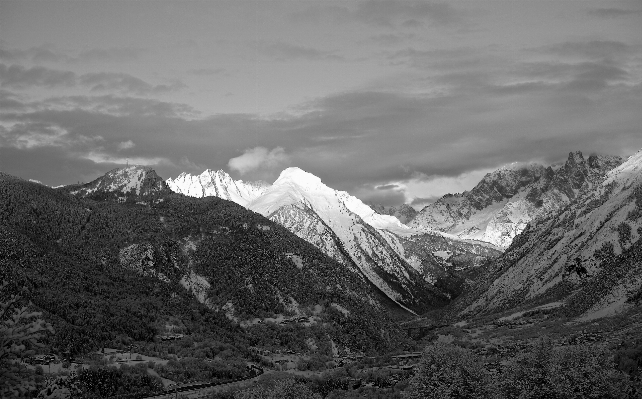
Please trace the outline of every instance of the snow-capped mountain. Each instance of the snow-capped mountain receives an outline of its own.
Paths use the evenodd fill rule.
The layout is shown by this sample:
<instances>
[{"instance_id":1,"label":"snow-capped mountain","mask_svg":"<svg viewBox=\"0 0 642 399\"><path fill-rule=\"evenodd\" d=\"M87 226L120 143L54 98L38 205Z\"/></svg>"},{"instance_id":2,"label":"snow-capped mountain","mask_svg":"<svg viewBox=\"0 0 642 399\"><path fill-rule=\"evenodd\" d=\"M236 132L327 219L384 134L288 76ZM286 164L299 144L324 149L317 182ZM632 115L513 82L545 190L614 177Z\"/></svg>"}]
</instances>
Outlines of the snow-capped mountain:
<instances>
[{"instance_id":1,"label":"snow-capped mountain","mask_svg":"<svg viewBox=\"0 0 642 399\"><path fill-rule=\"evenodd\" d=\"M562 165L543 166L538 164L511 164L486 175L472 190L459 194L449 194L422 209L408 225L413 228L438 230L463 238L485 241L506 249L515 237L521 232L531 220L554 212L567 204L584 191L590 190L601 182L608 171L619 165L622 161L621 157L590 155L586 160L580 152L569 153L567 161Z\"/></svg>"},{"instance_id":2,"label":"snow-capped mountain","mask_svg":"<svg viewBox=\"0 0 642 399\"><path fill-rule=\"evenodd\" d=\"M108 194L121 195L133 194L143 197L156 194L165 193L171 193L167 185L162 178L158 176L152 168L143 166L130 166L123 168L116 168L108 172L104 175L87 184L64 186L61 189L75 195L83 196L100 195Z\"/></svg>"},{"instance_id":3,"label":"snow-capped mountain","mask_svg":"<svg viewBox=\"0 0 642 399\"><path fill-rule=\"evenodd\" d=\"M217 171L208 170L199 175L194 175L183 173L174 179L169 178L165 181L172 191L194 197L199 197L214 196L232 201L244 206L265 192L269 185L263 182L244 182L241 180L234 180L225 172L221 170Z\"/></svg>"},{"instance_id":4,"label":"snow-capped mountain","mask_svg":"<svg viewBox=\"0 0 642 399\"><path fill-rule=\"evenodd\" d=\"M547 217L536 219L516 238L508 250L500 257L482 283L470 294L463 298L459 308L464 314L476 314L514 307L525 302L545 298L552 300L564 300L568 315L582 315L586 318L606 316L620 311L626 307L628 302L640 300L642 296L642 192L642 150L608 173L605 178L591 190L573 191L575 198L569 203ZM566 176L580 186L581 175L577 173L569 174L572 169L567 166L573 159L569 158L565 167Z\"/></svg>"},{"instance_id":5,"label":"snow-capped mountain","mask_svg":"<svg viewBox=\"0 0 642 399\"><path fill-rule=\"evenodd\" d=\"M391 237L385 237L382 231L402 232L410 230L394 217L377 213L358 199L345 192L335 190L327 186L317 177L298 168L289 168L284 170L272 186L262 195L248 204L248 208L281 224L305 240L314 244L327 254L362 274L391 299L403 306L417 309L430 303L445 302L446 296L427 283L419 271L411 266L406 261L391 244Z\"/></svg>"}]
</instances>

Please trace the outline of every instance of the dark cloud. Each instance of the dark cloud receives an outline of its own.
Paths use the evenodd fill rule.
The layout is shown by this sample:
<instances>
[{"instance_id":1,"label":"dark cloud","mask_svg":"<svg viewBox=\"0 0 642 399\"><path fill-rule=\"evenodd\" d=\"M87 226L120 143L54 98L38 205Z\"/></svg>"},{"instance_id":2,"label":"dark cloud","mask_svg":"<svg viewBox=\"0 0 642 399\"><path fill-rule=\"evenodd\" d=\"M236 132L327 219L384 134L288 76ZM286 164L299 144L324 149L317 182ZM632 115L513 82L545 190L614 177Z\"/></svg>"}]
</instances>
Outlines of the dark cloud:
<instances>
[{"instance_id":1,"label":"dark cloud","mask_svg":"<svg viewBox=\"0 0 642 399\"><path fill-rule=\"evenodd\" d=\"M182 82L176 81L170 84L153 85L126 73L113 73L109 72L89 73L78 76L75 72L47 68L40 66L36 66L29 68L16 64L8 66L0 63L0 86L14 88L44 87L48 88L71 87L78 85L90 86L90 91L110 91L123 92L140 95L159 94L176 91L186 87Z\"/></svg>"},{"instance_id":2,"label":"dark cloud","mask_svg":"<svg viewBox=\"0 0 642 399\"><path fill-rule=\"evenodd\" d=\"M399 24L409 27L414 27L423 25L420 21L426 21L436 24L443 25L461 21L461 13L457 10L449 3L428 2L422 1L405 1L385 0L383 1L374 0L359 3L353 15L359 20L369 24L392 27Z\"/></svg>"},{"instance_id":3,"label":"dark cloud","mask_svg":"<svg viewBox=\"0 0 642 399\"><path fill-rule=\"evenodd\" d=\"M632 46L622 42L616 41L594 40L596 41L576 42L567 42L541 47L535 50L537 51L565 57L575 57L579 56L591 59L610 59L628 54L633 51Z\"/></svg>"},{"instance_id":4,"label":"dark cloud","mask_svg":"<svg viewBox=\"0 0 642 399\"><path fill-rule=\"evenodd\" d=\"M342 56L338 55L334 52L328 51L324 51L313 48L307 47L281 42L274 43L257 43L258 49L260 52L269 57L280 61L303 60L318 60L341 61L345 59Z\"/></svg>"},{"instance_id":5,"label":"dark cloud","mask_svg":"<svg viewBox=\"0 0 642 399\"><path fill-rule=\"evenodd\" d=\"M121 91L141 95L154 94L158 94L180 90L186 86L181 82L175 82L169 85L152 85L138 78L128 74L122 73L112 73L102 72L100 73L87 73L79 77L79 83L87 86L91 86L91 91Z\"/></svg>"},{"instance_id":6,"label":"dark cloud","mask_svg":"<svg viewBox=\"0 0 642 399\"><path fill-rule=\"evenodd\" d=\"M148 50L142 48L128 47L96 48L83 50L74 55L73 52L64 51L51 44L46 43L42 45L24 49L9 48L0 44L0 60L13 61L22 61L27 60L35 63L52 62L82 63L97 62L103 63L108 62L129 62L137 60Z\"/></svg>"},{"instance_id":7,"label":"dark cloud","mask_svg":"<svg viewBox=\"0 0 642 399\"><path fill-rule=\"evenodd\" d=\"M608 87L610 83L626 81L629 76L628 72L621 68L615 66L596 63L583 63L575 66L575 73L572 80L566 85L566 89L577 90L600 90Z\"/></svg>"},{"instance_id":8,"label":"dark cloud","mask_svg":"<svg viewBox=\"0 0 642 399\"><path fill-rule=\"evenodd\" d=\"M21 100L18 95L12 92L5 90L0 89L0 110L14 110L22 109L26 106Z\"/></svg>"},{"instance_id":9,"label":"dark cloud","mask_svg":"<svg viewBox=\"0 0 642 399\"><path fill-rule=\"evenodd\" d=\"M75 96L53 97L37 103L32 103L31 106L40 110L45 110L53 106L58 108L62 107L66 109L78 109L115 116L138 116L145 117L152 116L170 118L190 118L198 116L199 112L190 106L184 104L167 102L151 99L127 97L121 97L110 95L102 96Z\"/></svg>"},{"instance_id":10,"label":"dark cloud","mask_svg":"<svg viewBox=\"0 0 642 399\"><path fill-rule=\"evenodd\" d=\"M34 47L24 50L23 49L7 48L0 43L0 60L13 61L29 60L36 63L47 62L60 62L69 60L69 57L56 49L55 46L48 44L44 44L40 46Z\"/></svg>"},{"instance_id":11,"label":"dark cloud","mask_svg":"<svg viewBox=\"0 0 642 399\"><path fill-rule=\"evenodd\" d=\"M602 18L619 18L632 16L637 15L642 13L642 10L636 10L616 8L595 8L597 9L592 9L588 11L589 15L590 15Z\"/></svg>"},{"instance_id":12,"label":"dark cloud","mask_svg":"<svg viewBox=\"0 0 642 399\"><path fill-rule=\"evenodd\" d=\"M61 87L70 87L75 85L76 81L76 76L73 72L57 70L39 66L28 68L16 64L8 66L4 64L0 64L0 86L5 87L20 88L37 86L50 88Z\"/></svg>"},{"instance_id":13,"label":"dark cloud","mask_svg":"<svg viewBox=\"0 0 642 399\"><path fill-rule=\"evenodd\" d=\"M113 47L109 48L97 48L81 51L76 57L70 58L75 62L127 62L134 61L140 58L140 56L146 52L146 50L142 48L130 47Z\"/></svg>"}]
</instances>

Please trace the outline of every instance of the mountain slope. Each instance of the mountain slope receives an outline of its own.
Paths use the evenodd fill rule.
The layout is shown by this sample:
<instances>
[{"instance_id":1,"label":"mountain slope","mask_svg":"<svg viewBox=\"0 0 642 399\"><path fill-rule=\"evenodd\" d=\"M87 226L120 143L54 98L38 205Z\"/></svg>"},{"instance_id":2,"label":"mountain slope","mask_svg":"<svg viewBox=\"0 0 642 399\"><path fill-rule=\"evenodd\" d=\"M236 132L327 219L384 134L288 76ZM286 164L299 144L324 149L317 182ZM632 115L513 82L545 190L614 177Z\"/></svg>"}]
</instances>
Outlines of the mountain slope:
<instances>
[{"instance_id":1,"label":"mountain slope","mask_svg":"<svg viewBox=\"0 0 642 399\"><path fill-rule=\"evenodd\" d=\"M493 264L488 273L473 291L459 300L455 308L464 315L486 313L509 308L531 301L562 300L566 303L566 312L571 315L583 315L590 318L612 314L626 308L628 301L639 300L642 295L642 197L642 150L608 173L606 178L592 189L576 194L576 198L557 212L548 217L535 220L516 238L506 252Z\"/></svg>"},{"instance_id":2,"label":"mountain slope","mask_svg":"<svg viewBox=\"0 0 642 399\"><path fill-rule=\"evenodd\" d=\"M570 153L565 164L545 167L537 164L522 165L514 164L499 169L486 175L472 190L459 194L449 194L421 210L410 223L409 227L443 231L463 238L480 240L488 242L503 248L507 248L515 236L521 232L531 220L554 212L567 204L583 191L590 190L601 182L607 172L620 164L622 160L618 157L591 155L588 159L584 158L581 152Z\"/></svg>"}]
</instances>

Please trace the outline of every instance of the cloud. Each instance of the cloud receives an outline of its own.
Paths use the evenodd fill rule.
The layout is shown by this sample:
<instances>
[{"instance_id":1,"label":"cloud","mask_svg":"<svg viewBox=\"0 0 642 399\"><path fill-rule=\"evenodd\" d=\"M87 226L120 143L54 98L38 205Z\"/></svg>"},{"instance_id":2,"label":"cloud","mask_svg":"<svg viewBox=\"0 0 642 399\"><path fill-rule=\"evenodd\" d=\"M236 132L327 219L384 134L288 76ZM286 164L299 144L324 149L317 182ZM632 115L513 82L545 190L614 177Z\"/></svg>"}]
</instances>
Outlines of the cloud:
<instances>
[{"instance_id":1,"label":"cloud","mask_svg":"<svg viewBox=\"0 0 642 399\"><path fill-rule=\"evenodd\" d=\"M139 156L127 157L120 157L97 151L91 151L80 155L80 157L91 161L97 164L104 164L123 165L127 164L131 165L154 166L161 164L171 162L167 159L162 157L143 157Z\"/></svg>"},{"instance_id":2,"label":"cloud","mask_svg":"<svg viewBox=\"0 0 642 399\"><path fill-rule=\"evenodd\" d=\"M158 94L180 90L186 86L181 82L177 81L169 85L152 85L140 79L125 73L112 73L103 72L99 73L87 73L79 77L79 83L87 86L91 86L91 91L122 91L139 95L154 94Z\"/></svg>"},{"instance_id":3,"label":"cloud","mask_svg":"<svg viewBox=\"0 0 642 399\"><path fill-rule=\"evenodd\" d=\"M642 13L642 10L636 10L616 8L595 8L597 9L592 9L588 11L589 15L607 19L616 18L628 17L636 15Z\"/></svg>"},{"instance_id":4,"label":"cloud","mask_svg":"<svg viewBox=\"0 0 642 399\"><path fill-rule=\"evenodd\" d=\"M51 69L40 66L36 66L29 68L16 64L9 66L0 63L0 86L4 87L21 88L37 86L50 88L63 87L73 87L76 83L76 76L73 72Z\"/></svg>"},{"instance_id":5,"label":"cloud","mask_svg":"<svg viewBox=\"0 0 642 399\"><path fill-rule=\"evenodd\" d=\"M398 185L396 184L383 184L385 185L380 185L373 187L377 190L392 190L402 188Z\"/></svg>"},{"instance_id":6,"label":"cloud","mask_svg":"<svg viewBox=\"0 0 642 399\"><path fill-rule=\"evenodd\" d=\"M271 150L263 147L257 147L245 150L244 154L229 160L228 164L231 169L236 171L243 175L260 168L272 168L288 162L288 157L282 147L278 147Z\"/></svg>"},{"instance_id":7,"label":"cloud","mask_svg":"<svg viewBox=\"0 0 642 399\"><path fill-rule=\"evenodd\" d=\"M31 106L40 109L58 109L62 110L77 109L113 116L139 116L141 117L152 116L172 118L192 118L198 116L199 112L190 106L185 104L168 102L145 98L138 98L125 96L104 95L100 96L61 96L48 98L38 103L31 104Z\"/></svg>"},{"instance_id":8,"label":"cloud","mask_svg":"<svg viewBox=\"0 0 642 399\"><path fill-rule=\"evenodd\" d=\"M119 143L118 144L118 149L119 151L131 149L135 147L135 143L131 140L126 140L128 141L123 141Z\"/></svg>"},{"instance_id":9,"label":"cloud","mask_svg":"<svg viewBox=\"0 0 642 399\"><path fill-rule=\"evenodd\" d=\"M20 97L11 91L5 90L0 89L0 110L16 110L22 109L26 106L20 99Z\"/></svg>"},{"instance_id":10,"label":"cloud","mask_svg":"<svg viewBox=\"0 0 642 399\"><path fill-rule=\"evenodd\" d=\"M125 73L118 73L104 72L83 74L79 76L71 71L66 71L37 66L29 68L16 64L9 66L0 63L0 86L5 87L18 88L41 87L51 88L66 87L74 87L78 85L89 86L91 91L115 91L141 95L166 93L180 90L187 86L181 82L177 81L170 84L153 85L146 82L141 79Z\"/></svg>"},{"instance_id":11,"label":"cloud","mask_svg":"<svg viewBox=\"0 0 642 399\"><path fill-rule=\"evenodd\" d=\"M242 176L259 171L265 173L271 172L274 173L277 169L281 169L290 162L290 158L282 147L277 147L271 150L263 147L256 147L247 150L241 155L229 160L228 165L230 169L237 172Z\"/></svg>"},{"instance_id":12,"label":"cloud","mask_svg":"<svg viewBox=\"0 0 642 399\"><path fill-rule=\"evenodd\" d=\"M415 210L419 210L418 211L422 209L426 206L434 202L441 197L416 197L408 204L411 205Z\"/></svg>"},{"instance_id":13,"label":"cloud","mask_svg":"<svg viewBox=\"0 0 642 399\"><path fill-rule=\"evenodd\" d=\"M99 63L112 62L131 62L139 59L147 50L141 48L131 47L96 48L83 50L74 55L73 52L63 51L52 44L46 43L41 45L25 49L8 48L0 43L0 58L9 61L20 61L27 60L35 63L52 62L82 63L101 62Z\"/></svg>"},{"instance_id":14,"label":"cloud","mask_svg":"<svg viewBox=\"0 0 642 399\"><path fill-rule=\"evenodd\" d=\"M378 205L387 206L398 206L406 203L406 197L403 191L388 190L384 191L368 190L362 189L358 189L352 193L365 202Z\"/></svg>"},{"instance_id":15,"label":"cloud","mask_svg":"<svg viewBox=\"0 0 642 399\"><path fill-rule=\"evenodd\" d=\"M538 48L534 51L551 54L560 57L581 57L591 59L610 59L621 56L630 54L633 50L632 46L619 41L603 40L592 40L594 41L567 42L559 43Z\"/></svg>"},{"instance_id":16,"label":"cloud","mask_svg":"<svg viewBox=\"0 0 642 399\"><path fill-rule=\"evenodd\" d=\"M69 57L59 51L52 44L44 44L40 46L30 48L25 50L13 48L7 48L0 43L0 60L13 61L29 60L36 63L49 62L61 62L69 59Z\"/></svg>"},{"instance_id":17,"label":"cloud","mask_svg":"<svg viewBox=\"0 0 642 399\"><path fill-rule=\"evenodd\" d=\"M415 1L377 0L360 2L353 15L360 21L370 24L391 27L401 24L407 27L415 27L423 25L421 21L425 21L436 24L443 25L461 21L461 13L454 8L451 4L445 2L441 3L437 2Z\"/></svg>"},{"instance_id":18,"label":"cloud","mask_svg":"<svg viewBox=\"0 0 642 399\"><path fill-rule=\"evenodd\" d=\"M132 47L113 47L109 48L97 48L81 51L76 57L70 58L75 62L127 62L134 61L140 58L140 56L146 52L146 50L142 48Z\"/></svg>"},{"instance_id":19,"label":"cloud","mask_svg":"<svg viewBox=\"0 0 642 399\"><path fill-rule=\"evenodd\" d=\"M73 134L63 127L58 125L41 122L30 121L13 123L4 121L0 126L0 147L10 147L23 150L29 150L34 148L51 147L61 147L68 148L82 146L94 145L105 140L100 136L87 136L80 134Z\"/></svg>"},{"instance_id":20,"label":"cloud","mask_svg":"<svg viewBox=\"0 0 642 399\"><path fill-rule=\"evenodd\" d=\"M258 50L265 55L279 61L300 60L319 60L340 61L345 58L333 52L329 51L324 51L313 48L296 45L283 42L277 42L275 43L257 43Z\"/></svg>"}]
</instances>

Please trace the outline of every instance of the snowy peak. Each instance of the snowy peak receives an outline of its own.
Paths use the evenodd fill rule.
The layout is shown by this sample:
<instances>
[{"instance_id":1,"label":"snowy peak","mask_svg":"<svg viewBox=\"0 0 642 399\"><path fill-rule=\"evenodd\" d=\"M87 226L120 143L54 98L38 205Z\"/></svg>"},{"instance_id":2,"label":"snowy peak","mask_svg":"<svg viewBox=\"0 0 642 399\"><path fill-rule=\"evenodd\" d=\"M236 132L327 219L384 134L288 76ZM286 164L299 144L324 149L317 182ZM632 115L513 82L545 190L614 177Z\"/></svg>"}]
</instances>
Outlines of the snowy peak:
<instances>
[{"instance_id":1,"label":"snowy peak","mask_svg":"<svg viewBox=\"0 0 642 399\"><path fill-rule=\"evenodd\" d=\"M289 167L282 171L278 178L274 183L275 186L290 184L294 184L306 189L320 189L327 188L327 186L323 184L320 178L297 167Z\"/></svg>"},{"instance_id":2,"label":"snowy peak","mask_svg":"<svg viewBox=\"0 0 642 399\"><path fill-rule=\"evenodd\" d=\"M170 192L167 186L163 180L152 168L144 166L129 166L124 168L117 168L108 172L103 176L91 182L78 187L76 186L72 188L71 194L85 196L103 193L128 194L134 194L140 196L145 196L157 193Z\"/></svg>"},{"instance_id":3,"label":"snowy peak","mask_svg":"<svg viewBox=\"0 0 642 399\"><path fill-rule=\"evenodd\" d=\"M260 182L254 182L246 183L241 180L236 181L228 174L222 170L214 171L208 169L199 175L193 175L186 173L182 173L175 179L168 179L166 183L172 191L189 196L198 197L214 196L235 202L243 206L259 196L269 187L266 183Z\"/></svg>"}]
</instances>

